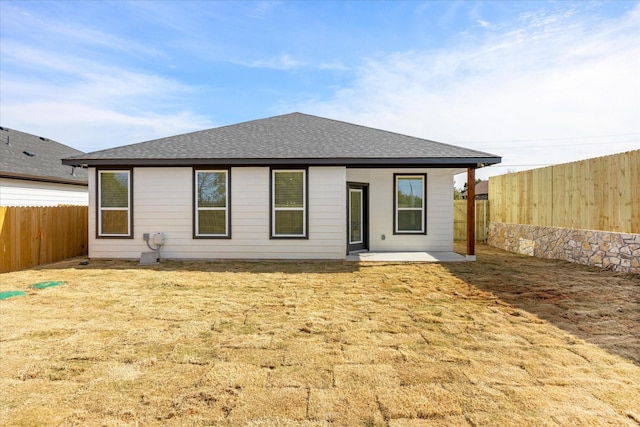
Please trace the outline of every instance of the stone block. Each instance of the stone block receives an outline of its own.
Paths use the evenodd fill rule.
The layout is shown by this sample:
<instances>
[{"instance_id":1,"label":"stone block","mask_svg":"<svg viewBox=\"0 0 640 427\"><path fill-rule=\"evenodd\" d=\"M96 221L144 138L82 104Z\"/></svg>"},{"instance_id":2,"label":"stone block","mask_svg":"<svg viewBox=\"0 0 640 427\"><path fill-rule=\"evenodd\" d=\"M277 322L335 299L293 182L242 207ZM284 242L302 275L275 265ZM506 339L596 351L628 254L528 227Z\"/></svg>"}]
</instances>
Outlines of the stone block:
<instances>
[{"instance_id":1,"label":"stone block","mask_svg":"<svg viewBox=\"0 0 640 427\"><path fill-rule=\"evenodd\" d=\"M602 264L603 258L602 256L595 254L588 258L589 263L595 265L599 266Z\"/></svg>"},{"instance_id":2,"label":"stone block","mask_svg":"<svg viewBox=\"0 0 640 427\"><path fill-rule=\"evenodd\" d=\"M525 255L533 256L534 254L535 245L533 240L520 238L522 239L519 239L518 248L518 253Z\"/></svg>"}]
</instances>

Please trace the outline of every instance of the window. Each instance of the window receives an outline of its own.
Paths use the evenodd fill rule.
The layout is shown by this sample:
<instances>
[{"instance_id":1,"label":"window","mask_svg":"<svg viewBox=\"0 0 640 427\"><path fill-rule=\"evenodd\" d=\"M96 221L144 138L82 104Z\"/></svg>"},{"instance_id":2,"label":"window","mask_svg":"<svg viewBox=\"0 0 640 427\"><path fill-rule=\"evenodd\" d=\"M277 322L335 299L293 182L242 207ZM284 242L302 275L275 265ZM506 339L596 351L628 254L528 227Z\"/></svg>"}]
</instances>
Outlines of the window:
<instances>
[{"instance_id":1,"label":"window","mask_svg":"<svg viewBox=\"0 0 640 427\"><path fill-rule=\"evenodd\" d=\"M195 193L194 197L195 205L194 219L195 227L195 237L222 237L226 238L230 237L229 216L229 175L228 170L198 170L194 172L195 178Z\"/></svg>"},{"instance_id":2,"label":"window","mask_svg":"<svg viewBox=\"0 0 640 427\"><path fill-rule=\"evenodd\" d=\"M272 170L271 181L271 196L272 214L271 212L272 226L271 237L305 238L307 234L307 193L306 170Z\"/></svg>"},{"instance_id":3,"label":"window","mask_svg":"<svg viewBox=\"0 0 640 427\"><path fill-rule=\"evenodd\" d=\"M394 202L395 206L394 211L394 232L398 234L426 234L425 192L426 174L414 175L406 175L394 174L395 185Z\"/></svg>"},{"instance_id":4,"label":"window","mask_svg":"<svg viewBox=\"0 0 640 427\"><path fill-rule=\"evenodd\" d=\"M132 201L131 192L132 187L131 182L131 170L99 170L97 179L98 181L98 237L132 237L131 216L132 218L131 199Z\"/></svg>"}]
</instances>

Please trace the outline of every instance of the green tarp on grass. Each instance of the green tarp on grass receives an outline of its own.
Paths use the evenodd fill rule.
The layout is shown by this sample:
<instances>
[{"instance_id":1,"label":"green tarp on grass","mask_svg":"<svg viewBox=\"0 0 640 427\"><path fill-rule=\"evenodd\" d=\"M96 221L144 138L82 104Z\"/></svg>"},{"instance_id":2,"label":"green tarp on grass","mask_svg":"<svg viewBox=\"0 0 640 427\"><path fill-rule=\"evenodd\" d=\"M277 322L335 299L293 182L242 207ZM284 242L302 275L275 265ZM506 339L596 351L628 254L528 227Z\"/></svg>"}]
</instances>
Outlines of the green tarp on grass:
<instances>
[{"instance_id":1,"label":"green tarp on grass","mask_svg":"<svg viewBox=\"0 0 640 427\"><path fill-rule=\"evenodd\" d=\"M8 291L0 292L0 300L2 300L10 298L16 296L22 296L26 295L26 292L17 290L18 291Z\"/></svg>"},{"instance_id":2,"label":"green tarp on grass","mask_svg":"<svg viewBox=\"0 0 640 427\"><path fill-rule=\"evenodd\" d=\"M45 282L41 282L34 284L29 287L37 289L42 289L55 286L59 286L65 283L62 281L47 281Z\"/></svg>"}]
</instances>

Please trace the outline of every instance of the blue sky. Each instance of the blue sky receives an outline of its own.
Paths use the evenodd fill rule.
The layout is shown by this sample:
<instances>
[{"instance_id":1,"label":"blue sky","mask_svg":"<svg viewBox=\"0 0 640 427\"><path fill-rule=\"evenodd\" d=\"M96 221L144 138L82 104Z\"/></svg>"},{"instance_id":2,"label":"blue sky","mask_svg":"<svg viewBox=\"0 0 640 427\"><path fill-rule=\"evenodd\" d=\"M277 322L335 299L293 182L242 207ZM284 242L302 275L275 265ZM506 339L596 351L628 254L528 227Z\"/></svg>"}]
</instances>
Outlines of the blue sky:
<instances>
[{"instance_id":1,"label":"blue sky","mask_svg":"<svg viewBox=\"0 0 640 427\"><path fill-rule=\"evenodd\" d=\"M0 1L0 122L3 126L45 136L84 151L90 151L296 111L337 119L491 152L503 156L503 165L478 171L479 177L631 150L640 148L640 2L631 1L601 2L453 2L207 1L203 2L143 1Z\"/></svg>"}]
</instances>

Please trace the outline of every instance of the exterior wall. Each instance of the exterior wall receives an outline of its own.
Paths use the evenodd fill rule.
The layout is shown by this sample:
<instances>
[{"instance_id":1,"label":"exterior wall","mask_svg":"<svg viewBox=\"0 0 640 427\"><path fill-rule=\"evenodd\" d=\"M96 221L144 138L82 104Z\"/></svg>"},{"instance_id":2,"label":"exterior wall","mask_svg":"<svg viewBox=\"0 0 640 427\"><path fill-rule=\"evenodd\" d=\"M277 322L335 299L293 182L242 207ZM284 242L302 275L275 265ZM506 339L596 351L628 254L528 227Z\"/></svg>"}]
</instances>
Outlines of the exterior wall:
<instances>
[{"instance_id":1,"label":"exterior wall","mask_svg":"<svg viewBox=\"0 0 640 427\"><path fill-rule=\"evenodd\" d=\"M0 178L0 206L47 206L70 205L88 205L88 190L87 186L62 184L5 178Z\"/></svg>"},{"instance_id":2,"label":"exterior wall","mask_svg":"<svg viewBox=\"0 0 640 427\"><path fill-rule=\"evenodd\" d=\"M133 223L134 239L96 239L95 167L89 170L90 193L89 226L89 257L94 258L139 258L142 253L150 250L142 238L142 233L165 233L166 241L161 251L162 258L190 259L343 259L346 251L346 192L345 188L346 172L345 167L310 167L308 171L309 185L309 239L270 239L269 167L249 167L231 168L231 239L193 239L192 167L176 167L172 168L135 168L133 172Z\"/></svg>"},{"instance_id":3,"label":"exterior wall","mask_svg":"<svg viewBox=\"0 0 640 427\"><path fill-rule=\"evenodd\" d=\"M640 273L640 234L635 234L531 225L491 222L489 226L488 244L509 251L544 258L559 259L581 264L589 265L624 272Z\"/></svg>"},{"instance_id":4,"label":"exterior wall","mask_svg":"<svg viewBox=\"0 0 640 427\"><path fill-rule=\"evenodd\" d=\"M369 193L370 251L453 251L453 176L456 171L449 169L347 169L347 182L369 183ZM394 235L393 213L394 173L427 173L427 235Z\"/></svg>"},{"instance_id":5,"label":"exterior wall","mask_svg":"<svg viewBox=\"0 0 640 427\"><path fill-rule=\"evenodd\" d=\"M369 184L370 251L453 251L453 169L347 169L343 167L312 167L308 168L309 190L309 239L270 239L269 167L233 167L231 173L231 239L193 239L193 202L192 188L193 172L191 167L140 167L133 170L133 239L96 238L96 219L95 168L89 168L90 203L89 208L89 258L118 258L139 259L142 252L150 251L142 237L143 233L165 233L166 241L160 252L164 259L344 259L346 255L346 185L348 181ZM393 235L393 213L394 173L427 173L427 235Z\"/></svg>"}]
</instances>

